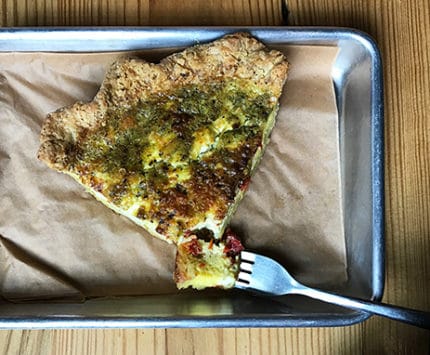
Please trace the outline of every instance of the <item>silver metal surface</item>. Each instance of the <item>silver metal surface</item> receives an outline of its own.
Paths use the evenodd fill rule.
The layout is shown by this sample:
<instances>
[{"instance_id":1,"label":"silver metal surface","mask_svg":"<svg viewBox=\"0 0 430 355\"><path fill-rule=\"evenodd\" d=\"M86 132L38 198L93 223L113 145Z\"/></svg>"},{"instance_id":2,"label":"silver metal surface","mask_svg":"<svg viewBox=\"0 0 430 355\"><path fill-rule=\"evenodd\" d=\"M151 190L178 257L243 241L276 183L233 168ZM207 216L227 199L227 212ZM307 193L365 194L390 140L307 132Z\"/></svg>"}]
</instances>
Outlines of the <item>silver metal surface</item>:
<instances>
[{"instance_id":1,"label":"silver metal surface","mask_svg":"<svg viewBox=\"0 0 430 355\"><path fill-rule=\"evenodd\" d=\"M274 260L265 256L242 250L241 255L240 271L234 287L241 289L273 296L278 296L290 294L296 294L305 296L347 308L364 311L382 316L420 327L430 329L430 312L426 312L392 305L374 301L365 300L357 298L343 296L309 287L302 284L295 280L283 266Z\"/></svg>"},{"instance_id":2,"label":"silver metal surface","mask_svg":"<svg viewBox=\"0 0 430 355\"><path fill-rule=\"evenodd\" d=\"M237 27L221 28L202 28L47 28L0 29L0 51L34 51L81 52L139 50L144 49L156 56L182 47L213 40L229 32L247 31L267 44L279 48L288 44L303 45L331 45L339 47L339 54L332 71L339 113L342 185L345 231L348 263L348 283L340 285L336 292L361 298L379 300L382 296L384 280L383 200L383 116L381 59L374 41L365 34L351 29L329 28L297 28L291 27L247 28ZM172 295L93 299L82 303L50 303L14 304L0 300L0 328L115 327L258 327L335 326L348 325L365 320L370 315L361 312L351 311L294 295L271 298L252 296L238 289L230 292L185 292Z\"/></svg>"}]
</instances>

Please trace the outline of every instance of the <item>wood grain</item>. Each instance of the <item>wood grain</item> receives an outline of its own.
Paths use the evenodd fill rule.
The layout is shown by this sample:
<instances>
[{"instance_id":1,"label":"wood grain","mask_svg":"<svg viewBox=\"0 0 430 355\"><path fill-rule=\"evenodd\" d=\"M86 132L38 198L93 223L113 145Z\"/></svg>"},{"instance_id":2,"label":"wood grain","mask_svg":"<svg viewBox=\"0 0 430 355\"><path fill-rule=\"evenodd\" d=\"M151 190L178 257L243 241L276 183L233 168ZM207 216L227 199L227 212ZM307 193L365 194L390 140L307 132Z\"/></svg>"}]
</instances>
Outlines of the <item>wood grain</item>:
<instances>
[{"instance_id":1,"label":"wood grain","mask_svg":"<svg viewBox=\"0 0 430 355\"><path fill-rule=\"evenodd\" d=\"M119 26L126 25L130 26L147 25L277 25L282 23L282 16L281 1L265 0L260 1L250 0L236 1L198 0L179 2L171 0L38 0L2 0L1 12L0 17L2 26Z\"/></svg>"},{"instance_id":2,"label":"wood grain","mask_svg":"<svg viewBox=\"0 0 430 355\"><path fill-rule=\"evenodd\" d=\"M430 162L430 121L428 111L430 104L430 4L428 0L290 0L288 4L291 12L290 23L296 25L321 25L355 27L371 34L379 45L383 56L385 85L385 116L386 246L386 287L384 301L410 307L430 310ZM117 354L121 353L188 354L379 354L427 354L430 349L429 332L380 318L374 317L365 323L345 328L283 329L204 329L82 330L0 331L0 354ZM206 0L192 0L185 2L170 0L1 0L0 13L0 24L4 26L85 25L282 25L282 9L279 1L269 0Z\"/></svg>"}]
</instances>

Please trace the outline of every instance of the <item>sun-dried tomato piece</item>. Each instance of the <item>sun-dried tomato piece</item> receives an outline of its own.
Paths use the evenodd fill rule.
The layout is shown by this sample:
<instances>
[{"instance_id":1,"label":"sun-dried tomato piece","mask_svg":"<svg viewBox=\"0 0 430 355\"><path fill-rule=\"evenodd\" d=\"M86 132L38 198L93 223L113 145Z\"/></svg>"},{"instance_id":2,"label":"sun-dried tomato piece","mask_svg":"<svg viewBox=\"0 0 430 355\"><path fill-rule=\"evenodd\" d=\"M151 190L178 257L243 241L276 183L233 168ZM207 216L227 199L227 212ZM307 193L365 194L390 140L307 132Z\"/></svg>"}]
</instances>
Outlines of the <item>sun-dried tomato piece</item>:
<instances>
[{"instance_id":1,"label":"sun-dried tomato piece","mask_svg":"<svg viewBox=\"0 0 430 355\"><path fill-rule=\"evenodd\" d=\"M224 252L227 256L232 257L238 255L242 250L243 252L244 248L241 242L237 236L236 233L235 235L229 227L225 232L224 234L225 240L225 245Z\"/></svg>"}]
</instances>

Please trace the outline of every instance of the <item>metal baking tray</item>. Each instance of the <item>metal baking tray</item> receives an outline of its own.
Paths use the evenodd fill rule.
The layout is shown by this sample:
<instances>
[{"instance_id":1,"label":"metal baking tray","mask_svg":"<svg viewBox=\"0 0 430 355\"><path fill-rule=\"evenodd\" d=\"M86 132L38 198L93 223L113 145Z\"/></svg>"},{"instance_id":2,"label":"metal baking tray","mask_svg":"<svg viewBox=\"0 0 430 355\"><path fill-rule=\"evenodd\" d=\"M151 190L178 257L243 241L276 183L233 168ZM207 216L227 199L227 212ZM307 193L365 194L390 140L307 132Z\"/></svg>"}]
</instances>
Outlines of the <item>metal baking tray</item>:
<instances>
[{"instance_id":1,"label":"metal baking tray","mask_svg":"<svg viewBox=\"0 0 430 355\"><path fill-rule=\"evenodd\" d=\"M330 45L339 47L339 54L332 68L332 74L339 114L341 169L345 233L348 264L348 281L337 292L367 299L381 300L384 282L383 197L383 111L382 72L380 54L375 43L368 35L352 29L332 28L257 27L163 28L127 28L52 28L0 29L0 51L40 51L73 52L116 51L143 49L153 50L186 47L194 44L213 40L229 32L247 31L267 44L282 48L284 44L307 45ZM91 299L83 303L46 303L14 304L0 300L0 328L64 328L111 327L297 327L350 325L365 320L370 316L366 313L348 310L299 296L287 296L275 298L260 297L236 290L229 292L204 291L196 293L185 292L172 295Z\"/></svg>"}]
</instances>

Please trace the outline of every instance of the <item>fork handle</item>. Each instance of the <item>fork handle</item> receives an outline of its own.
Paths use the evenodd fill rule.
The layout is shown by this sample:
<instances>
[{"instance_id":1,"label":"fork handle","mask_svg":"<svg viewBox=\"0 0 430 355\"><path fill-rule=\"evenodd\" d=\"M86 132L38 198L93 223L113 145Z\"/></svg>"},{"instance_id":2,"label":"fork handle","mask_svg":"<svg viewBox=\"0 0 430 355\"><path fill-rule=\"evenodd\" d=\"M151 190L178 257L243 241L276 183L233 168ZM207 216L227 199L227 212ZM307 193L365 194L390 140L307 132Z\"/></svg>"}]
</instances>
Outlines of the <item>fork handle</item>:
<instances>
[{"instance_id":1,"label":"fork handle","mask_svg":"<svg viewBox=\"0 0 430 355\"><path fill-rule=\"evenodd\" d=\"M303 295L326 302L352 309L364 311L382 316L427 329L430 329L430 312L427 312L396 306L374 301L369 301L351 297L347 297L303 286L296 289L294 293Z\"/></svg>"}]
</instances>

